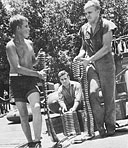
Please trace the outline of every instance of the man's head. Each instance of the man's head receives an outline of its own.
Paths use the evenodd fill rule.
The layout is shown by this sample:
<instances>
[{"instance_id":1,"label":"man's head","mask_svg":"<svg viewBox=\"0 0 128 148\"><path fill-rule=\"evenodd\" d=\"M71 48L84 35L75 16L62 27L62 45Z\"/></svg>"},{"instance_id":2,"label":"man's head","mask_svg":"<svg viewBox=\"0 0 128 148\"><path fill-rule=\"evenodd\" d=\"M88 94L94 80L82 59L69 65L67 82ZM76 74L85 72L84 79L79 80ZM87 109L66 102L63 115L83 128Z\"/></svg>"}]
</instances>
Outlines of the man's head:
<instances>
[{"instance_id":1,"label":"man's head","mask_svg":"<svg viewBox=\"0 0 128 148\"><path fill-rule=\"evenodd\" d=\"M68 73L64 70L62 72L61 70L58 74L58 76L62 85L66 87L68 87L70 83L70 78Z\"/></svg>"},{"instance_id":2,"label":"man's head","mask_svg":"<svg viewBox=\"0 0 128 148\"><path fill-rule=\"evenodd\" d=\"M87 19L89 23L93 23L99 18L100 14L100 2L97 0L90 0L85 4L84 8L85 14Z\"/></svg>"},{"instance_id":3,"label":"man's head","mask_svg":"<svg viewBox=\"0 0 128 148\"><path fill-rule=\"evenodd\" d=\"M94 6L95 8L100 10L100 2L97 0L90 0L85 4L84 9L85 10L90 7Z\"/></svg>"},{"instance_id":4,"label":"man's head","mask_svg":"<svg viewBox=\"0 0 128 148\"><path fill-rule=\"evenodd\" d=\"M19 14L15 15L11 17L9 23L10 21L10 27L13 33L14 34L15 34L18 27L20 27L21 28L24 22L27 22L28 24L28 19L25 17Z\"/></svg>"}]
</instances>

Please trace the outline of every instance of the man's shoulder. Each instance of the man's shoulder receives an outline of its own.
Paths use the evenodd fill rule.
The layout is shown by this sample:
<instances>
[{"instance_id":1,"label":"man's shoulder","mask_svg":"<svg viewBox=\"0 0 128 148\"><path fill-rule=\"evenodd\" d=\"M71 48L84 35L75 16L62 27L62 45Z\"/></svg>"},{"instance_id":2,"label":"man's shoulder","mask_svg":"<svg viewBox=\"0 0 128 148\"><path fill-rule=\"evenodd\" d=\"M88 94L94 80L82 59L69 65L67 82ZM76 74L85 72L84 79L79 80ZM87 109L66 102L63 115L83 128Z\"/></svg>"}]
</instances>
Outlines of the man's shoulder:
<instances>
[{"instance_id":1,"label":"man's shoulder","mask_svg":"<svg viewBox=\"0 0 128 148\"><path fill-rule=\"evenodd\" d=\"M29 39L24 39L26 43L31 44L32 46L33 42Z\"/></svg>"},{"instance_id":2,"label":"man's shoulder","mask_svg":"<svg viewBox=\"0 0 128 148\"><path fill-rule=\"evenodd\" d=\"M79 82L75 81L70 81L71 84L77 86L81 85L80 84Z\"/></svg>"},{"instance_id":3,"label":"man's shoulder","mask_svg":"<svg viewBox=\"0 0 128 148\"><path fill-rule=\"evenodd\" d=\"M104 28L108 27L113 29L117 27L116 26L112 21L105 18L102 18L103 26Z\"/></svg>"},{"instance_id":4,"label":"man's shoulder","mask_svg":"<svg viewBox=\"0 0 128 148\"><path fill-rule=\"evenodd\" d=\"M15 45L12 39L6 44L6 49L14 48L15 46Z\"/></svg>"},{"instance_id":5,"label":"man's shoulder","mask_svg":"<svg viewBox=\"0 0 128 148\"><path fill-rule=\"evenodd\" d=\"M109 25L107 24L111 23L111 21L105 18L102 18L103 25Z\"/></svg>"},{"instance_id":6,"label":"man's shoulder","mask_svg":"<svg viewBox=\"0 0 128 148\"><path fill-rule=\"evenodd\" d=\"M89 23L85 23L85 24L81 26L81 30L84 30L90 26Z\"/></svg>"},{"instance_id":7,"label":"man's shoulder","mask_svg":"<svg viewBox=\"0 0 128 148\"><path fill-rule=\"evenodd\" d=\"M83 36L85 35L87 31L90 26L89 23L86 23L80 27L80 31L79 29L78 35L82 37Z\"/></svg>"},{"instance_id":8,"label":"man's shoulder","mask_svg":"<svg viewBox=\"0 0 128 148\"><path fill-rule=\"evenodd\" d=\"M62 86L61 84L58 89L58 92L62 92L63 87Z\"/></svg>"}]
</instances>

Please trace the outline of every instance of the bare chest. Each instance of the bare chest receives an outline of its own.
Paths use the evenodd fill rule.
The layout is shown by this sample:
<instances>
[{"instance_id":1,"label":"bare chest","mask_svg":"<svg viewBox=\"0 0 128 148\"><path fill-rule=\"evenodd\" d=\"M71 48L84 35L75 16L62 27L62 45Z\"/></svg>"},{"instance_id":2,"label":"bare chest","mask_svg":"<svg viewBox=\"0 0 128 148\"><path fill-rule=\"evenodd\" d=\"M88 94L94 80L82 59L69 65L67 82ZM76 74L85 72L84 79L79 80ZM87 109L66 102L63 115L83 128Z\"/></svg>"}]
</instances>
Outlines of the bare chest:
<instances>
[{"instance_id":1,"label":"bare chest","mask_svg":"<svg viewBox=\"0 0 128 148\"><path fill-rule=\"evenodd\" d=\"M16 51L19 59L19 63L24 66L27 65L25 66L30 65L32 64L32 55L33 57L32 50L33 52L32 46L28 45L18 45L20 46L16 46Z\"/></svg>"}]
</instances>

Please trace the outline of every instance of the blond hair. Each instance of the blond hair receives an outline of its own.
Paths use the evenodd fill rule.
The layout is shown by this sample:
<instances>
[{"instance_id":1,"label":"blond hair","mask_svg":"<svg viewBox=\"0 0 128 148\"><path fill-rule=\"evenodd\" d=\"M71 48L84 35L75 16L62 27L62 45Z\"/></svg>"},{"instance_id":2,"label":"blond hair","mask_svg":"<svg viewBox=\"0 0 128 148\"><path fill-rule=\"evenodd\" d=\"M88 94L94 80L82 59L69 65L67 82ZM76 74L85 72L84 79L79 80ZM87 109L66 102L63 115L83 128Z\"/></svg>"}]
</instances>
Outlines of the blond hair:
<instances>
[{"instance_id":1,"label":"blond hair","mask_svg":"<svg viewBox=\"0 0 128 148\"><path fill-rule=\"evenodd\" d=\"M94 6L96 9L100 9L101 7L100 6L100 2L97 0L90 0L85 4L84 9L85 10L90 7Z\"/></svg>"},{"instance_id":2,"label":"blond hair","mask_svg":"<svg viewBox=\"0 0 128 148\"><path fill-rule=\"evenodd\" d=\"M28 21L28 19L22 15L18 14L13 16L12 16L9 21L10 25L10 29L11 29L13 33L15 33L17 26L21 27L23 23L23 21Z\"/></svg>"},{"instance_id":3,"label":"blond hair","mask_svg":"<svg viewBox=\"0 0 128 148\"><path fill-rule=\"evenodd\" d=\"M66 74L68 76L70 75L64 70L63 70L59 72L58 75L59 78L64 75Z\"/></svg>"}]
</instances>

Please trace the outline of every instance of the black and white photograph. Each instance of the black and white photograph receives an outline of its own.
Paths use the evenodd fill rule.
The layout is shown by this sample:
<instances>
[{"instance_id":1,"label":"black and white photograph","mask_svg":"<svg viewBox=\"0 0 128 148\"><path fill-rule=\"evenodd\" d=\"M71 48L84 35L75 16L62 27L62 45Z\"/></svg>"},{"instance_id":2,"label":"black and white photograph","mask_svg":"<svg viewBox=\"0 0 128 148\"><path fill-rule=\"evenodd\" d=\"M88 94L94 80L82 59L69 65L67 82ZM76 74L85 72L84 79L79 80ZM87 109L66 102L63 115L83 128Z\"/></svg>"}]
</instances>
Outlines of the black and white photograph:
<instances>
[{"instance_id":1,"label":"black and white photograph","mask_svg":"<svg viewBox=\"0 0 128 148\"><path fill-rule=\"evenodd\" d=\"M128 0L0 0L0 148L89 148L128 148Z\"/></svg>"}]
</instances>

